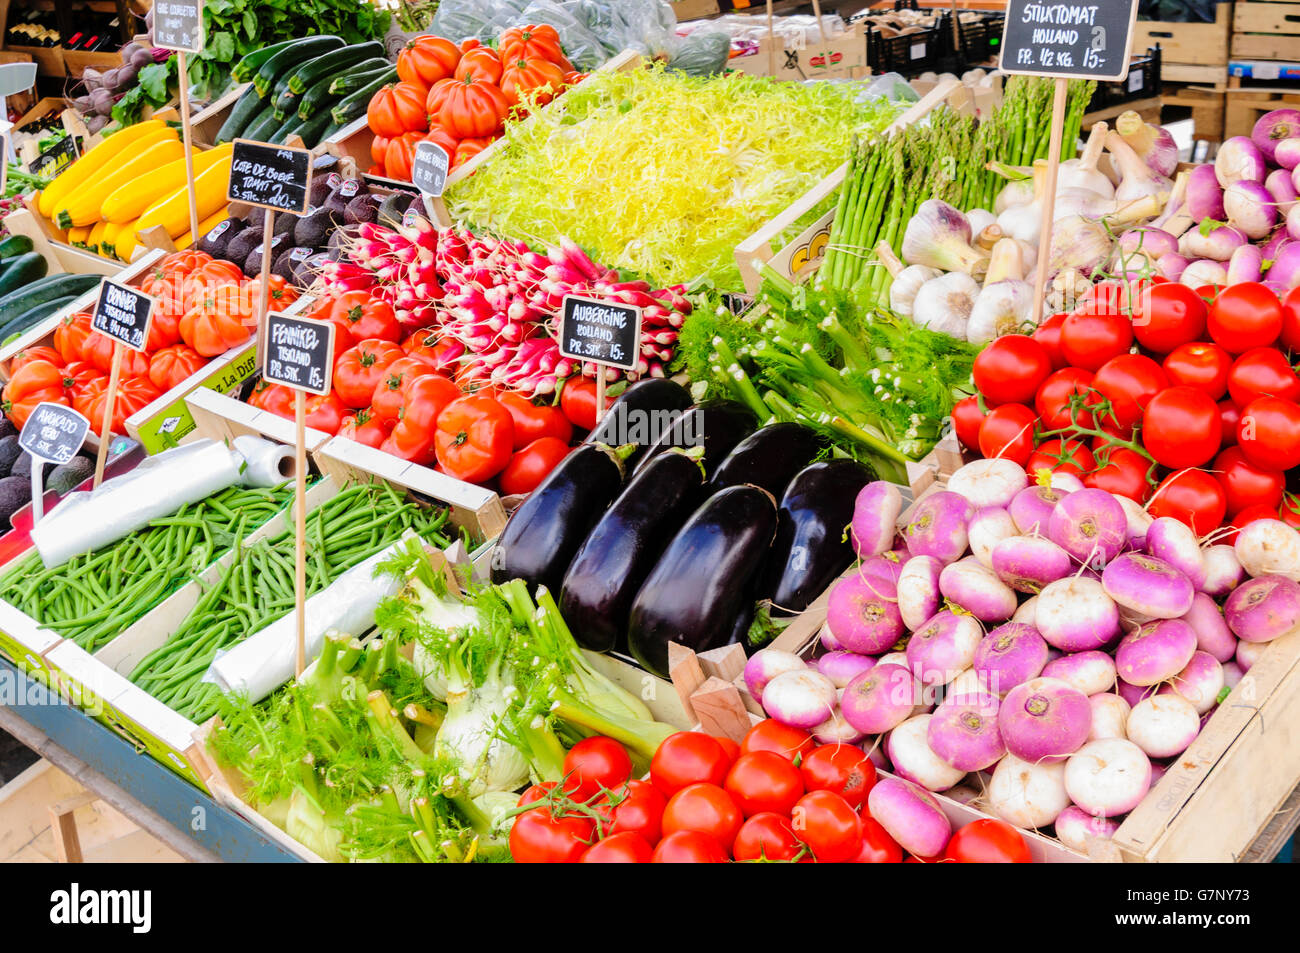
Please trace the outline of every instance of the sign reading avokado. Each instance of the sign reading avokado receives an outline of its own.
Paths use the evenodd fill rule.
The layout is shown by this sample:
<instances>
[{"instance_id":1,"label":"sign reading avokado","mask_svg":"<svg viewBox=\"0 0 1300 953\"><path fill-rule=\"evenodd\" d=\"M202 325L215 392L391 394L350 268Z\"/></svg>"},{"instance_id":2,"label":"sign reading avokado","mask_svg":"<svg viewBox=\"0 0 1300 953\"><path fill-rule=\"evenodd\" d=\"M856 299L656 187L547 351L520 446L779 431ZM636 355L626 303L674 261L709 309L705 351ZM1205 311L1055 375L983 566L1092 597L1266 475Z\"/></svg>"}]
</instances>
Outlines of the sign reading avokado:
<instances>
[{"instance_id":1,"label":"sign reading avokado","mask_svg":"<svg viewBox=\"0 0 1300 953\"><path fill-rule=\"evenodd\" d=\"M1000 63L1001 69L1007 73L1104 80L1121 80L1128 74L1129 50L1137 9L1137 0L1008 0Z\"/></svg>"}]
</instances>

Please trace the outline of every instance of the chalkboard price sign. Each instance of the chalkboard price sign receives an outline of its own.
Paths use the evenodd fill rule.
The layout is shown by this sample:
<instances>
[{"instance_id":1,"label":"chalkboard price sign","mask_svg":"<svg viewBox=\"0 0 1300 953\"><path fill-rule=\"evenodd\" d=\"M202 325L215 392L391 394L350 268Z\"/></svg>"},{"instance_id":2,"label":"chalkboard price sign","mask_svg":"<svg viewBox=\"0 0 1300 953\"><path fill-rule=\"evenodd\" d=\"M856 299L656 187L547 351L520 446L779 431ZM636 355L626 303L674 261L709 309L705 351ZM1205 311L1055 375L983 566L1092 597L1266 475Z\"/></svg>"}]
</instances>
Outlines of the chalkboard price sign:
<instances>
[{"instance_id":1,"label":"chalkboard price sign","mask_svg":"<svg viewBox=\"0 0 1300 953\"><path fill-rule=\"evenodd\" d=\"M1128 75L1129 51L1137 9L1137 0L1008 0L1000 63L1004 73L1118 81Z\"/></svg>"},{"instance_id":2,"label":"chalkboard price sign","mask_svg":"<svg viewBox=\"0 0 1300 953\"><path fill-rule=\"evenodd\" d=\"M445 188L450 162L450 157L444 148L436 143L428 141L423 141L417 144L412 163L412 181L419 189L430 197L441 197Z\"/></svg>"},{"instance_id":3,"label":"chalkboard price sign","mask_svg":"<svg viewBox=\"0 0 1300 953\"><path fill-rule=\"evenodd\" d=\"M306 149L274 145L241 139L234 141L231 171L227 196L229 200L300 215L307 211L312 168L312 153Z\"/></svg>"},{"instance_id":4,"label":"chalkboard price sign","mask_svg":"<svg viewBox=\"0 0 1300 953\"><path fill-rule=\"evenodd\" d=\"M50 464L61 465L70 461L81 448L89 431L90 423L86 417L67 406L50 402L43 402L36 407L27 420L19 436L19 446L34 457Z\"/></svg>"},{"instance_id":5,"label":"chalkboard price sign","mask_svg":"<svg viewBox=\"0 0 1300 953\"><path fill-rule=\"evenodd\" d=\"M79 155L76 138L70 134L65 136L31 162L28 167L28 171L32 174L44 177L56 177L78 159Z\"/></svg>"},{"instance_id":6,"label":"chalkboard price sign","mask_svg":"<svg viewBox=\"0 0 1300 953\"><path fill-rule=\"evenodd\" d=\"M635 370L639 358L642 315L641 308L569 294L563 300L563 305L559 349L563 356L578 360L613 366L626 370Z\"/></svg>"},{"instance_id":7,"label":"chalkboard price sign","mask_svg":"<svg viewBox=\"0 0 1300 953\"><path fill-rule=\"evenodd\" d=\"M148 339L149 328L156 300L132 288L104 279L92 317L92 328L134 350L143 352Z\"/></svg>"},{"instance_id":8,"label":"chalkboard price sign","mask_svg":"<svg viewBox=\"0 0 1300 953\"><path fill-rule=\"evenodd\" d=\"M323 396L329 394L332 384L333 349L335 325L330 322L287 316L278 312L271 312L267 318L267 344L264 355L262 373L266 380Z\"/></svg>"},{"instance_id":9,"label":"chalkboard price sign","mask_svg":"<svg viewBox=\"0 0 1300 953\"><path fill-rule=\"evenodd\" d=\"M192 53L203 51L202 13L203 9L202 0L157 0L153 5L153 31L154 45L161 48Z\"/></svg>"}]
</instances>

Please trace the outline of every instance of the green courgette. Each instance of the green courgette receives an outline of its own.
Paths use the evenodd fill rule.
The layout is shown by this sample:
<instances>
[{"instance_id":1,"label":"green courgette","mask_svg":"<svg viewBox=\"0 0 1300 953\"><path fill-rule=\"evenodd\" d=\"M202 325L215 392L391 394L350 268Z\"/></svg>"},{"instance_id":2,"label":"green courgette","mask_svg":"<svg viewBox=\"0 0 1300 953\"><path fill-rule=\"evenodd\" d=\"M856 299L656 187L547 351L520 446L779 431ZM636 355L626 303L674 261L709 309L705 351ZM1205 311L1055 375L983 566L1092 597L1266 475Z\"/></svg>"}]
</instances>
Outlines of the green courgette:
<instances>
[{"instance_id":1,"label":"green courgette","mask_svg":"<svg viewBox=\"0 0 1300 953\"><path fill-rule=\"evenodd\" d=\"M382 73L392 72L393 68L388 61L380 57L376 57L358 64L344 75L329 77L329 93L339 96L343 96L355 91L366 85Z\"/></svg>"},{"instance_id":2,"label":"green courgette","mask_svg":"<svg viewBox=\"0 0 1300 953\"><path fill-rule=\"evenodd\" d=\"M326 35L301 39L277 53L268 60L264 62L252 80L261 95L266 96L274 87L277 81L289 71L295 70L308 60L342 47L344 43L338 36Z\"/></svg>"},{"instance_id":3,"label":"green courgette","mask_svg":"<svg viewBox=\"0 0 1300 953\"><path fill-rule=\"evenodd\" d=\"M30 238L24 235L11 235L0 242L0 260L18 256L32 251L34 246Z\"/></svg>"},{"instance_id":4,"label":"green courgette","mask_svg":"<svg viewBox=\"0 0 1300 953\"><path fill-rule=\"evenodd\" d=\"M273 135L268 141L277 144L282 144L286 142L289 135L296 132L304 124L304 120L295 113L293 113L280 125Z\"/></svg>"},{"instance_id":5,"label":"green courgette","mask_svg":"<svg viewBox=\"0 0 1300 953\"><path fill-rule=\"evenodd\" d=\"M296 115L298 106L299 96L286 88L283 92L273 98L273 111L276 118L283 122Z\"/></svg>"},{"instance_id":6,"label":"green courgette","mask_svg":"<svg viewBox=\"0 0 1300 953\"><path fill-rule=\"evenodd\" d=\"M340 124L346 124L364 114L371 98L389 81L387 76L382 76L341 100L333 107L330 113L335 123Z\"/></svg>"},{"instance_id":7,"label":"green courgette","mask_svg":"<svg viewBox=\"0 0 1300 953\"><path fill-rule=\"evenodd\" d=\"M44 277L48 269L48 264L40 254L33 251L16 256L11 259L0 275L0 302L10 293L14 292ZM0 314L6 313L0 308Z\"/></svg>"},{"instance_id":8,"label":"green courgette","mask_svg":"<svg viewBox=\"0 0 1300 953\"><path fill-rule=\"evenodd\" d=\"M231 72L232 79L237 82L249 82L265 62L280 52L298 41L296 37L266 46L245 55L233 68Z\"/></svg>"},{"instance_id":9,"label":"green courgette","mask_svg":"<svg viewBox=\"0 0 1300 953\"><path fill-rule=\"evenodd\" d=\"M265 106L255 87L249 84L234 105L218 133L216 140L217 144L228 142L240 137L244 129L250 122Z\"/></svg>"},{"instance_id":10,"label":"green courgette","mask_svg":"<svg viewBox=\"0 0 1300 953\"><path fill-rule=\"evenodd\" d=\"M100 284L103 279L99 275L79 275L59 274L42 278L27 285L0 298L0 314L21 314L42 303L61 297L81 295Z\"/></svg>"},{"instance_id":11,"label":"green courgette","mask_svg":"<svg viewBox=\"0 0 1300 953\"><path fill-rule=\"evenodd\" d=\"M37 305L0 326L0 341L14 334L22 334L29 330L41 321L77 300L78 295L66 295Z\"/></svg>"},{"instance_id":12,"label":"green courgette","mask_svg":"<svg viewBox=\"0 0 1300 953\"><path fill-rule=\"evenodd\" d=\"M254 118L244 130L240 137L260 142L267 142L281 124L281 120L275 117L273 104L268 104Z\"/></svg>"},{"instance_id":13,"label":"green courgette","mask_svg":"<svg viewBox=\"0 0 1300 953\"><path fill-rule=\"evenodd\" d=\"M330 111L322 108L316 115L302 124L296 131L297 135L302 139L307 147L313 148L326 138L333 130Z\"/></svg>"},{"instance_id":14,"label":"green courgette","mask_svg":"<svg viewBox=\"0 0 1300 953\"><path fill-rule=\"evenodd\" d=\"M350 70L358 64L371 57L382 57L385 53L384 45L377 41L369 41L338 49L313 59L297 68L288 78L288 88L297 93L302 94L313 85L328 76L334 76L345 70Z\"/></svg>"}]
</instances>

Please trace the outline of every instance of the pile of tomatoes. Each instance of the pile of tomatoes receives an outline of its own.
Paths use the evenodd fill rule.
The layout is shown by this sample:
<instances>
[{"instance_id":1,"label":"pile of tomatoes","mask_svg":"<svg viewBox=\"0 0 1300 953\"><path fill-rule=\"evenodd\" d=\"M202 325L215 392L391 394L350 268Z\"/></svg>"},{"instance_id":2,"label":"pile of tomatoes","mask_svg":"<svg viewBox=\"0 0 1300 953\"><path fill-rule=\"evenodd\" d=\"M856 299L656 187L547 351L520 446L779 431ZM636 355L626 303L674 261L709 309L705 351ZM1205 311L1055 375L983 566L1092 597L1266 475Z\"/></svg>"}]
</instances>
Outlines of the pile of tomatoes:
<instances>
[{"instance_id":1,"label":"pile of tomatoes","mask_svg":"<svg viewBox=\"0 0 1300 953\"><path fill-rule=\"evenodd\" d=\"M138 282L140 290L157 299L144 351L124 348L117 397L110 414L112 432L125 435L125 420L203 368L211 358L250 341L256 324L253 318L260 297L260 283L245 277L239 266L193 249L166 255ZM4 411L20 428L37 404L48 401L71 406L89 419L94 432L99 433L106 411L108 385L114 350L114 340L91 329L91 314L82 312L65 317L54 332L51 344L27 348L11 361L11 379L3 390ZM297 299L297 292L278 276L270 278L271 310L281 310Z\"/></svg>"},{"instance_id":2,"label":"pile of tomatoes","mask_svg":"<svg viewBox=\"0 0 1300 953\"><path fill-rule=\"evenodd\" d=\"M1300 381L1289 355L1300 351L1300 288L1281 299L1265 285L1253 282L1196 290L1174 283L1144 280L1126 284L1110 281L1095 286L1072 313L1052 316L1030 336L1008 335L993 341L974 361L974 381L979 395L959 402L952 416L959 441L986 457L1004 457L1035 471L1069 472L1089 487L1097 487L1148 505L1151 515L1177 518L1203 536L1226 522L1236 529L1257 518L1279 518L1300 527L1300 510L1288 489L1287 474L1300 465Z\"/></svg>"},{"instance_id":3,"label":"pile of tomatoes","mask_svg":"<svg viewBox=\"0 0 1300 953\"><path fill-rule=\"evenodd\" d=\"M595 427L596 387L594 380L576 377L564 384L559 405L539 404L518 394L481 386L463 379L464 346L453 340L440 341L426 329L405 333L391 304L365 291L352 291L321 299L307 316L336 325L333 388L327 395L306 397L306 426L350 439L465 481L492 486L507 495L531 492L568 453L576 430L585 431ZM248 399L250 404L289 419L294 418L294 390L259 380Z\"/></svg>"},{"instance_id":4,"label":"pile of tomatoes","mask_svg":"<svg viewBox=\"0 0 1300 953\"><path fill-rule=\"evenodd\" d=\"M531 786L521 797L509 840L515 862L573 863L690 863L759 862L904 863L905 852L868 813L865 800L876 781L876 769L862 749L849 745L817 745L808 733L767 719L754 725L739 744L700 732L679 732L664 740L652 760L648 781L631 778L632 764L621 744L600 736L576 744L564 761L565 780ZM1003 821L982 819L957 830L941 858L906 858L914 862L1031 862L1028 848L1020 834Z\"/></svg>"}]
</instances>

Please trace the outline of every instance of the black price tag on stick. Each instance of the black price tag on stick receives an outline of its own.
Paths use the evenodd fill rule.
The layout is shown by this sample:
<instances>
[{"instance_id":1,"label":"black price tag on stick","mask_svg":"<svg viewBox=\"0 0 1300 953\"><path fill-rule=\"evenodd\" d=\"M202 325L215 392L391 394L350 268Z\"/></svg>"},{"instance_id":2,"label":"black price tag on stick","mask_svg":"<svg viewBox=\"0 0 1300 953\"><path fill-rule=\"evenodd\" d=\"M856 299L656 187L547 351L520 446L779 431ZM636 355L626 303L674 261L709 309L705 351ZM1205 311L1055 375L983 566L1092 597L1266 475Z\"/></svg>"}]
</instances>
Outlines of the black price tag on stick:
<instances>
[{"instance_id":1,"label":"black price tag on stick","mask_svg":"<svg viewBox=\"0 0 1300 953\"><path fill-rule=\"evenodd\" d=\"M412 181L422 192L431 197L441 197L444 191L450 164L450 157L445 149L436 143L428 141L417 143L412 163Z\"/></svg>"},{"instance_id":2,"label":"black price tag on stick","mask_svg":"<svg viewBox=\"0 0 1300 953\"><path fill-rule=\"evenodd\" d=\"M301 215L307 212L312 171L312 154L310 150L285 146L280 146L240 139L234 141L231 171L227 196L232 201Z\"/></svg>"},{"instance_id":3,"label":"black price tag on stick","mask_svg":"<svg viewBox=\"0 0 1300 953\"><path fill-rule=\"evenodd\" d=\"M332 385L333 350L335 326L332 322L293 317L272 311L267 318L267 332L262 371L264 378L271 382L323 396L329 393Z\"/></svg>"},{"instance_id":4,"label":"black price tag on stick","mask_svg":"<svg viewBox=\"0 0 1300 953\"><path fill-rule=\"evenodd\" d=\"M148 338L150 324L156 299L132 288L104 279L92 317L92 328L136 351L144 351Z\"/></svg>"},{"instance_id":5,"label":"black price tag on stick","mask_svg":"<svg viewBox=\"0 0 1300 953\"><path fill-rule=\"evenodd\" d=\"M612 366L631 371L636 369L639 357L642 316L641 308L575 295L564 296L559 344L560 353L565 357Z\"/></svg>"},{"instance_id":6,"label":"black price tag on stick","mask_svg":"<svg viewBox=\"0 0 1300 953\"><path fill-rule=\"evenodd\" d=\"M153 5L153 41L155 46L176 51L196 53L203 51L202 12L203 8L202 0L157 0Z\"/></svg>"},{"instance_id":7,"label":"black price tag on stick","mask_svg":"<svg viewBox=\"0 0 1300 953\"><path fill-rule=\"evenodd\" d=\"M46 177L54 177L61 173L79 158L76 138L69 133L61 139L29 164L28 170L31 174Z\"/></svg>"},{"instance_id":8,"label":"black price tag on stick","mask_svg":"<svg viewBox=\"0 0 1300 953\"><path fill-rule=\"evenodd\" d=\"M43 402L36 407L28 418L19 436L19 446L33 457L50 464L61 465L70 461L80 450L89 431L90 423L86 417L69 407L54 402Z\"/></svg>"},{"instance_id":9,"label":"black price tag on stick","mask_svg":"<svg viewBox=\"0 0 1300 953\"><path fill-rule=\"evenodd\" d=\"M1129 51L1137 10L1137 0L1009 0L1002 43L1000 67L1005 73L1102 80L1122 80L1129 70Z\"/></svg>"}]
</instances>

